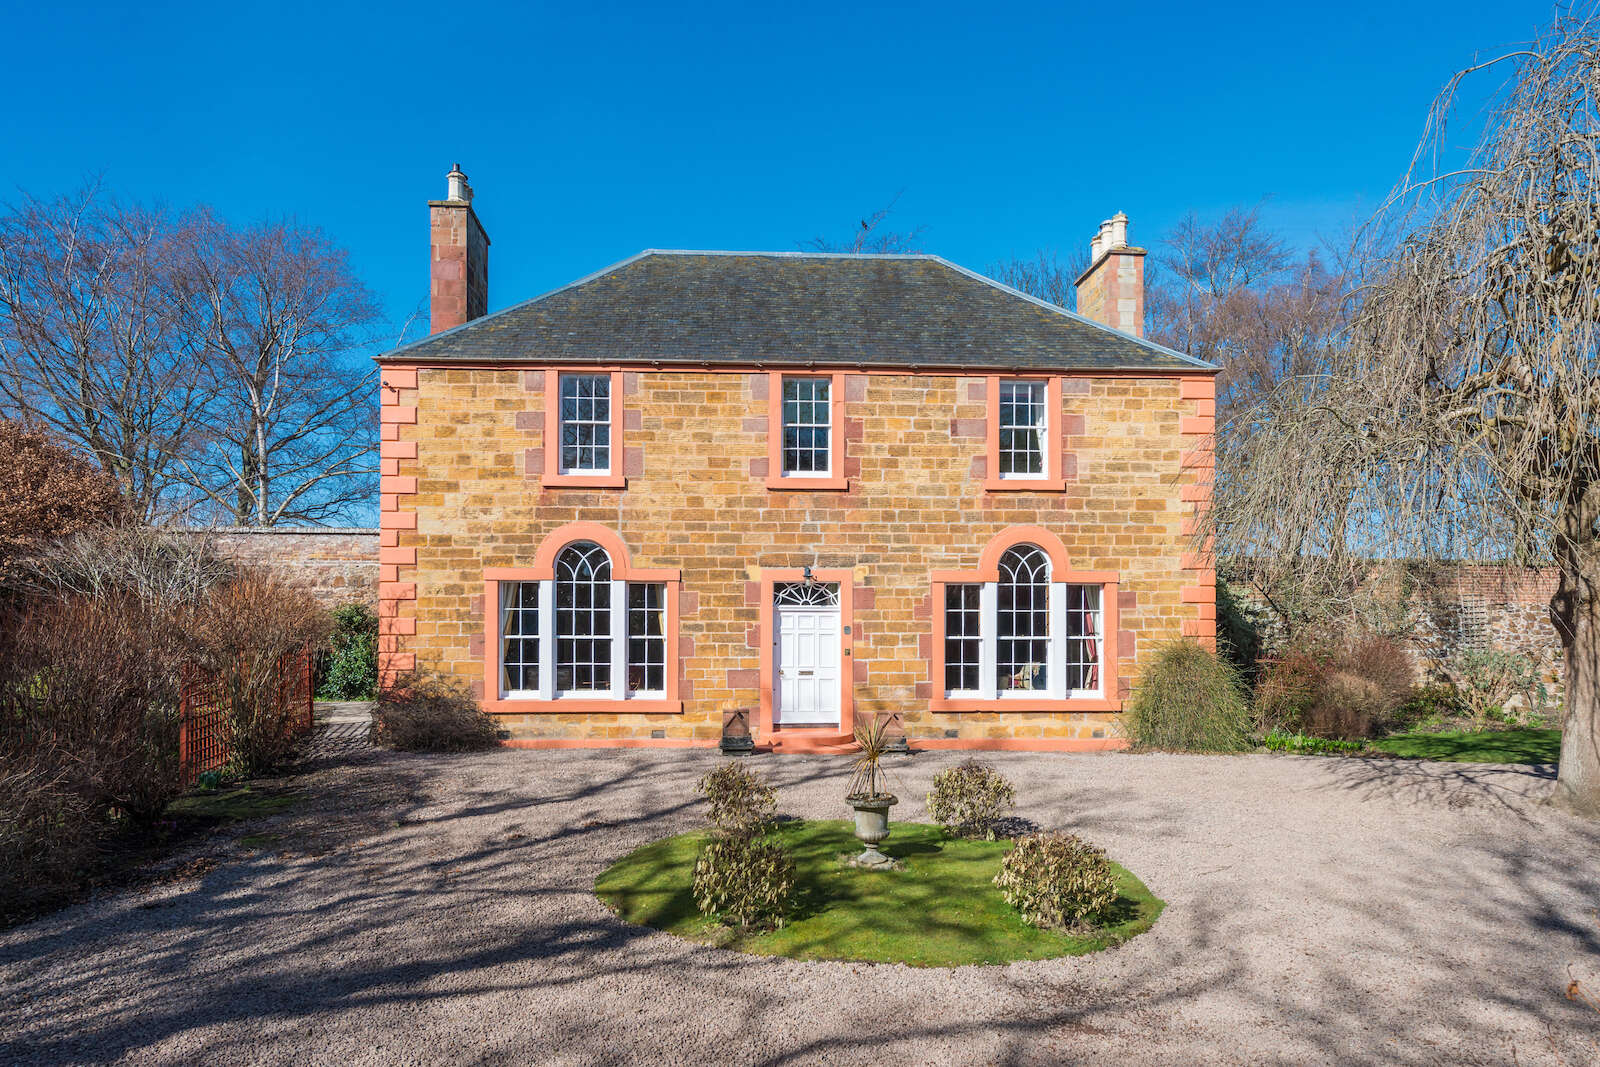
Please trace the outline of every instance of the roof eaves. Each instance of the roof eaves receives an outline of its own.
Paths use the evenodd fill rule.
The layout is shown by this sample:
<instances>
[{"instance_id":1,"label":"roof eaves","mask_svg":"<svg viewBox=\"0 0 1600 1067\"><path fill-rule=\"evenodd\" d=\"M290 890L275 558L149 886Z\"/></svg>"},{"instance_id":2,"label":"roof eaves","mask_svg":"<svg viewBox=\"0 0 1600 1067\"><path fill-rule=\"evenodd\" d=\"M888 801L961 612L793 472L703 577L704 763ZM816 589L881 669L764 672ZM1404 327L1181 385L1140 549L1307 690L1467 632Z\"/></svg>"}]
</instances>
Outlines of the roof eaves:
<instances>
[{"instance_id":1,"label":"roof eaves","mask_svg":"<svg viewBox=\"0 0 1600 1067\"><path fill-rule=\"evenodd\" d=\"M510 314L566 291L579 287L649 256L657 254L657 250L647 249L578 279L493 313L478 317L448 330L419 339L373 357L378 362L395 359L416 348L484 324L490 321Z\"/></svg>"},{"instance_id":2,"label":"roof eaves","mask_svg":"<svg viewBox=\"0 0 1600 1067\"><path fill-rule=\"evenodd\" d=\"M1219 366L1193 356L1119 330L1040 298L938 256L929 256L939 263L971 278L1052 312L1154 351L1172 357L1205 371L1221 371Z\"/></svg>"}]
</instances>

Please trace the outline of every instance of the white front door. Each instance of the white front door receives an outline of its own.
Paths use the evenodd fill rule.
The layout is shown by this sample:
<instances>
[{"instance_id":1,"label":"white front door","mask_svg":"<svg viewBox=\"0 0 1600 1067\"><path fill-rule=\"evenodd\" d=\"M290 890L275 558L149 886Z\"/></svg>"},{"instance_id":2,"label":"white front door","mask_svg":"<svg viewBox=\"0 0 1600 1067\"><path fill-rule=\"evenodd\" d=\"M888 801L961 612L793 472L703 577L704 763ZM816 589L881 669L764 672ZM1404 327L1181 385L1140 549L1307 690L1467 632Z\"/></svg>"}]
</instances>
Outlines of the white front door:
<instances>
[{"instance_id":1,"label":"white front door","mask_svg":"<svg viewBox=\"0 0 1600 1067\"><path fill-rule=\"evenodd\" d=\"M774 723L787 726L838 726L840 722L841 664L840 612L836 586L804 595L809 603L784 602L798 597L780 586L774 599L774 668L777 675L774 686Z\"/></svg>"}]
</instances>

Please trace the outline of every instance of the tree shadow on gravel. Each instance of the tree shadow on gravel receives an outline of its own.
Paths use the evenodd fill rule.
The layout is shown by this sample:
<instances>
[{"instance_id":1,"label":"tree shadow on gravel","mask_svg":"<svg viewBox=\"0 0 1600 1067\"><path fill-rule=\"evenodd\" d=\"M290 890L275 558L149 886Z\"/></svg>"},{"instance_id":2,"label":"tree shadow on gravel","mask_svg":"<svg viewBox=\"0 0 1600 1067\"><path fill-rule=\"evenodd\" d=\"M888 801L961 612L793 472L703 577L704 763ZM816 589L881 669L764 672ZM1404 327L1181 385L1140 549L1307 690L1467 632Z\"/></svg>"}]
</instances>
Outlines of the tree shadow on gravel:
<instances>
[{"instance_id":1,"label":"tree shadow on gravel","mask_svg":"<svg viewBox=\"0 0 1600 1067\"><path fill-rule=\"evenodd\" d=\"M1347 807L1313 808L1272 784L1295 779L1282 764L1159 760L1085 763L1043 756L996 761L1005 773L1036 772L1022 807L1029 818L1105 837L1170 906L1154 929L1122 947L1079 959L939 971L750 957L694 944L616 920L592 894L594 877L627 851L703 823L693 782L720 760L708 752L507 752L443 758L389 756L317 778L320 799L308 807L330 823L322 855L260 851L158 895L109 898L0 935L0 1061L422 1059L458 1062L988 1062L1021 1064L1147 1058L1167 1062L1469 1062L1540 1061L1543 1026L1565 1041L1587 1020L1559 995L1566 961L1600 954L1593 923L1600 831L1568 820L1507 819L1495 807L1446 813L1474 830L1439 846L1438 795L1394 816L1392 836L1362 837L1340 820ZM806 817L842 817L845 761L768 759L758 766L779 787L781 808ZM903 768L908 816L943 761L919 759ZM1302 784L1311 798L1369 787L1334 775ZM1270 795L1242 803L1259 790L1223 788L1257 775ZM1197 812L1232 811L1220 830ZM1178 773L1200 782L1178 790Z\"/></svg>"}]
</instances>

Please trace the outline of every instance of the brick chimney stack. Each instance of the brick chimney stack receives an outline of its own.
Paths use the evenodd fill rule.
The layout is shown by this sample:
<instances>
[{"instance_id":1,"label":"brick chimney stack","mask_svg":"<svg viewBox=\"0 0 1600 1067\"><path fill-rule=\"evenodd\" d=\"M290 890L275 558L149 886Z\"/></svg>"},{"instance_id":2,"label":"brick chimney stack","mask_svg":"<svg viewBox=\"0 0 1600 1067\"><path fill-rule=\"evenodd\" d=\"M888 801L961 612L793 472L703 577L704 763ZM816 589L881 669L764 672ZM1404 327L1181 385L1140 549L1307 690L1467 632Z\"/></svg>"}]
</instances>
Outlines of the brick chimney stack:
<instances>
[{"instance_id":1,"label":"brick chimney stack","mask_svg":"<svg viewBox=\"0 0 1600 1067\"><path fill-rule=\"evenodd\" d=\"M473 191L457 163L447 177L448 189L446 200L430 200L430 333L438 333L487 314L487 302L489 238L471 206Z\"/></svg>"},{"instance_id":2,"label":"brick chimney stack","mask_svg":"<svg viewBox=\"0 0 1600 1067\"><path fill-rule=\"evenodd\" d=\"M1102 223L1091 243L1091 266L1076 280L1077 312L1085 317L1135 336L1142 336L1144 317L1144 289L1143 260L1147 250L1127 245L1128 217L1121 212Z\"/></svg>"}]
</instances>

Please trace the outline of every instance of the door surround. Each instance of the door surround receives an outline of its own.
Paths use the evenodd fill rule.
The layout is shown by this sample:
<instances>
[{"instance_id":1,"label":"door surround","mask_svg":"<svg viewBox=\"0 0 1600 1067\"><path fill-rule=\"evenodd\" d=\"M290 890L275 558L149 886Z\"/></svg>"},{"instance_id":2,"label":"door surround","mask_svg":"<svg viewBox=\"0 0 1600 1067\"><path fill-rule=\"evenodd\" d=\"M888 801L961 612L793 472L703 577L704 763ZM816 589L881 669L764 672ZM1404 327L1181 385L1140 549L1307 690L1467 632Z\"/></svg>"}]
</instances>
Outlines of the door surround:
<instances>
[{"instance_id":1,"label":"door surround","mask_svg":"<svg viewBox=\"0 0 1600 1067\"><path fill-rule=\"evenodd\" d=\"M806 576L803 568L763 568L758 571L759 593L759 703L757 723L761 740L771 739L775 734L773 682L774 666L773 643L775 635L774 586L779 583L802 582ZM840 721L837 729L829 726L819 728L791 727L783 730L786 735L802 734L851 735L854 728L853 703L854 674L853 569L813 569L810 576L817 582L837 583L839 588L840 648Z\"/></svg>"}]
</instances>

